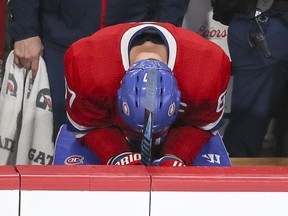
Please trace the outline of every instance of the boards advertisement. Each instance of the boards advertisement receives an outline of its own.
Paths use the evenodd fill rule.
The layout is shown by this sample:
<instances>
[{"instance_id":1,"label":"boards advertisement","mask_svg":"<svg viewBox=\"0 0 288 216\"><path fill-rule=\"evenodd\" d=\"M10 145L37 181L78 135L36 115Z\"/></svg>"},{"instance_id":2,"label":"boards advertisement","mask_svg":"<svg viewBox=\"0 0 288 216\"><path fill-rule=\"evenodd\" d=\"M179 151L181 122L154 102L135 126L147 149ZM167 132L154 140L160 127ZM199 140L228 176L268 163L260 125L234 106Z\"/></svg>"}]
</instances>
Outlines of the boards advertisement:
<instances>
[{"instance_id":1,"label":"boards advertisement","mask_svg":"<svg viewBox=\"0 0 288 216\"><path fill-rule=\"evenodd\" d=\"M213 9L211 5L211 1L195 0L191 0L186 14L184 18L183 25L182 27L193 31L197 33L208 40L209 40L220 46L224 50L226 54L230 57L227 41L228 31L228 27L212 19L213 13ZM232 87L233 85L233 75L231 77L226 95L225 112L228 115L231 111Z\"/></svg>"}]
</instances>

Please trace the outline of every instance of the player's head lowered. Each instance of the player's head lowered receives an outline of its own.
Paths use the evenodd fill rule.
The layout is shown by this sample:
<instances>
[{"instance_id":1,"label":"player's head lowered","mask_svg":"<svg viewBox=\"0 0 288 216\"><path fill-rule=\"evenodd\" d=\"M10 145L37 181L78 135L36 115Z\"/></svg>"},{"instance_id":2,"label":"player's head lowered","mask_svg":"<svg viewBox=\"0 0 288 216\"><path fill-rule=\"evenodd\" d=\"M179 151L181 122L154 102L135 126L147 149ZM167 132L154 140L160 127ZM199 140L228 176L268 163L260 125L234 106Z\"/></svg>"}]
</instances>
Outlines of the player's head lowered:
<instances>
[{"instance_id":1,"label":"player's head lowered","mask_svg":"<svg viewBox=\"0 0 288 216\"><path fill-rule=\"evenodd\" d=\"M173 73L169 67L164 63L158 60L150 59L136 61L127 71L122 80L121 86L118 90L118 104L120 115L124 121L130 128L136 132L143 133L144 128L145 108L154 112L153 134L163 134L163 132L167 132L169 128L176 118L179 109L181 92L178 89L178 85Z\"/></svg>"}]
</instances>

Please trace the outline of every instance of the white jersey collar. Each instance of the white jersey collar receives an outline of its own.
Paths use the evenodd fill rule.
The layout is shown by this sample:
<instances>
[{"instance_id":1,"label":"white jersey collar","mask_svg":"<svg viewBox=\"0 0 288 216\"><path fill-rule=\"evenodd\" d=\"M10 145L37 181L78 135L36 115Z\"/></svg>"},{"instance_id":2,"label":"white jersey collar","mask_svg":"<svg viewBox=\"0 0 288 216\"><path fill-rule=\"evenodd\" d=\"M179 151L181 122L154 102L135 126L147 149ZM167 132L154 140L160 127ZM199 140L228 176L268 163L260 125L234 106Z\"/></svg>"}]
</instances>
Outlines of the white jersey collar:
<instances>
[{"instance_id":1,"label":"white jersey collar","mask_svg":"<svg viewBox=\"0 0 288 216\"><path fill-rule=\"evenodd\" d=\"M153 27L153 29L157 30L164 35L165 38L168 46L169 59L168 60L168 66L173 72L173 70L175 63L177 51L177 46L176 41L172 34L165 28L161 26L151 23L145 23L131 28L126 31L122 37L121 42L121 53L123 66L126 72L128 70L129 66L129 44L134 35L136 34L144 28L151 27Z\"/></svg>"}]
</instances>

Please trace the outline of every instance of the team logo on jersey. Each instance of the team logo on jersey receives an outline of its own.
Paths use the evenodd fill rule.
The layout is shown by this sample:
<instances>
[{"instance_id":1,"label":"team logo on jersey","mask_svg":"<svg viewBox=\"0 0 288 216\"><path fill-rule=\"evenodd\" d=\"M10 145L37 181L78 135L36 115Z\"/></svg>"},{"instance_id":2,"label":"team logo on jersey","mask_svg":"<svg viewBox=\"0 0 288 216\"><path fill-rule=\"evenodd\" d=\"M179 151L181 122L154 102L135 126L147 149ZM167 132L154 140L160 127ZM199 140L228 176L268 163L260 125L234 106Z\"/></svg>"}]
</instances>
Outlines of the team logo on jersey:
<instances>
[{"instance_id":1,"label":"team logo on jersey","mask_svg":"<svg viewBox=\"0 0 288 216\"><path fill-rule=\"evenodd\" d=\"M42 89L38 92L36 100L36 105L37 107L42 109L45 110L52 111L52 102L50 93L50 89L46 88L45 88L43 89Z\"/></svg>"},{"instance_id":2,"label":"team logo on jersey","mask_svg":"<svg viewBox=\"0 0 288 216\"><path fill-rule=\"evenodd\" d=\"M130 115L130 111L129 106L127 103L128 102L123 102L122 107L124 114L128 116Z\"/></svg>"},{"instance_id":3,"label":"team logo on jersey","mask_svg":"<svg viewBox=\"0 0 288 216\"><path fill-rule=\"evenodd\" d=\"M175 103L172 103L169 107L168 112L168 116L172 116L175 112L176 107Z\"/></svg>"},{"instance_id":4,"label":"team logo on jersey","mask_svg":"<svg viewBox=\"0 0 288 216\"><path fill-rule=\"evenodd\" d=\"M64 165L74 165L83 164L84 158L83 156L79 155L73 155L69 156L69 157L65 159L64 163L66 164Z\"/></svg>"},{"instance_id":5,"label":"team logo on jersey","mask_svg":"<svg viewBox=\"0 0 288 216\"><path fill-rule=\"evenodd\" d=\"M8 78L6 93L6 94L10 94L12 96L17 97L17 93L18 87L16 80L13 74L9 73Z\"/></svg>"}]
</instances>

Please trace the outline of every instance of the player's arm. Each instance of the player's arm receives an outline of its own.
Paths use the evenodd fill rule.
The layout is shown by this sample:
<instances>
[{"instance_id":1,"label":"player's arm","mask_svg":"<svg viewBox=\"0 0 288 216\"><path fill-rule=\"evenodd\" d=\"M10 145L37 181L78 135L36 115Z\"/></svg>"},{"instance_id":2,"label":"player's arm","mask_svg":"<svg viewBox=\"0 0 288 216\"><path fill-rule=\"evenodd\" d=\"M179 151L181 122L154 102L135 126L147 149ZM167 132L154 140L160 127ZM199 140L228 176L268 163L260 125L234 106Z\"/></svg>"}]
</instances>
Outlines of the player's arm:
<instances>
[{"instance_id":1,"label":"player's arm","mask_svg":"<svg viewBox=\"0 0 288 216\"><path fill-rule=\"evenodd\" d=\"M211 138L212 134L210 131L205 131L201 129L195 127L189 126L183 126L179 127L171 128L167 136L167 138L164 144L163 149L163 154L167 155L171 154L175 156L184 161L186 165L190 165L202 148L205 143Z\"/></svg>"},{"instance_id":2,"label":"player's arm","mask_svg":"<svg viewBox=\"0 0 288 216\"><path fill-rule=\"evenodd\" d=\"M222 51L222 57L221 61L215 60L214 68L211 70L211 74L215 73L215 79L210 80L210 86L207 86L205 94L203 98L193 98L192 95L186 94L181 94L187 97L182 99L182 101L177 122L178 126L170 129L169 133L163 147L164 154L172 154L185 161L187 165L191 164L202 148L212 136L212 132L221 122L224 113L225 101L225 97L230 77L230 62L228 57Z\"/></svg>"},{"instance_id":3,"label":"player's arm","mask_svg":"<svg viewBox=\"0 0 288 216\"><path fill-rule=\"evenodd\" d=\"M123 152L129 151L129 147L127 142L120 129L120 128L113 126L117 108L116 101L116 96L110 95L99 94L96 77L91 76L91 71L86 71L86 67L81 66L81 62L83 53L77 54L74 52L73 47L67 51L65 58L66 88L66 106L68 122L67 125L68 130L74 133L79 141L85 145L94 152L103 164L107 164L108 160ZM85 75L89 77L89 79L85 79Z\"/></svg>"},{"instance_id":4,"label":"player's arm","mask_svg":"<svg viewBox=\"0 0 288 216\"><path fill-rule=\"evenodd\" d=\"M90 132L89 132L84 136L80 138L79 137L80 142L87 146L100 160L103 164L107 164L108 161L116 156L121 154L125 152L129 152L130 150L126 140L123 135L120 129L116 127L109 127L107 128L103 128L95 129Z\"/></svg>"},{"instance_id":5,"label":"player's arm","mask_svg":"<svg viewBox=\"0 0 288 216\"><path fill-rule=\"evenodd\" d=\"M90 149L98 157L102 164L106 164L110 159L124 152L130 152L129 146L120 128L114 126L114 114L116 110L115 101L111 98L104 98L98 99L96 97L90 100L83 100L80 92L78 95L74 92L68 87L67 100L67 115L68 119L67 128L74 133L76 137L79 141Z\"/></svg>"}]
</instances>

